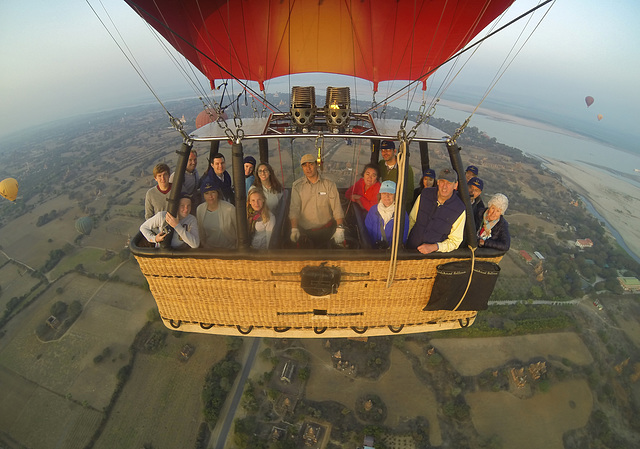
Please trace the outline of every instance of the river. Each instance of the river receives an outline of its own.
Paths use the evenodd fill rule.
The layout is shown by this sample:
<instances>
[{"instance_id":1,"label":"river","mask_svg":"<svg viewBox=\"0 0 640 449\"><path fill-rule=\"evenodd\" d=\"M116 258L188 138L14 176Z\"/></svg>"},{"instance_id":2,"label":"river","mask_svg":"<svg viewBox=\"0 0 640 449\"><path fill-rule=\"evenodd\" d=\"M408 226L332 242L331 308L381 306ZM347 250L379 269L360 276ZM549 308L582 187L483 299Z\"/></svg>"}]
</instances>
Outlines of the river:
<instances>
[{"instance_id":1,"label":"river","mask_svg":"<svg viewBox=\"0 0 640 449\"><path fill-rule=\"evenodd\" d=\"M606 168L620 172L627 175L635 175L634 169L640 169L640 154L634 153L632 149L624 150L584 137L544 129L544 124L539 128L517 123L517 117L512 121L495 118L489 115L474 114L469 126L474 126L502 143L519 149L530 156L574 162L588 163L593 167L606 173ZM634 253L624 241L623 236L599 213L595 209L588 199L583 198L588 211L605 224L621 247L635 260L640 262L640 255ZM435 116L461 123L469 116L468 112L441 105L437 109ZM619 177L626 183L640 187L640 182L628 177Z\"/></svg>"}]
</instances>

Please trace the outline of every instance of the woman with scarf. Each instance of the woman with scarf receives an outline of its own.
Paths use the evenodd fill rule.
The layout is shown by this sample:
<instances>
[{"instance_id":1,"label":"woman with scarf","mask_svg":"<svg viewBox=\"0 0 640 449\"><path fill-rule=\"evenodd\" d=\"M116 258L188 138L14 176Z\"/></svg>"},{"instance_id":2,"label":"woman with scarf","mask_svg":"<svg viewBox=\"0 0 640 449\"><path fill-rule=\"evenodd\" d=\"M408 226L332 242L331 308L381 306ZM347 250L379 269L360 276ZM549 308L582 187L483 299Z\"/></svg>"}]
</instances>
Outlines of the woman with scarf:
<instances>
[{"instance_id":1,"label":"woman with scarf","mask_svg":"<svg viewBox=\"0 0 640 449\"><path fill-rule=\"evenodd\" d=\"M247 218L249 229L249 236L251 240L251 247L255 249L268 249L275 223L275 217L270 211L266 203L266 198L263 190L253 186L250 190L247 196Z\"/></svg>"},{"instance_id":2,"label":"woman with scarf","mask_svg":"<svg viewBox=\"0 0 640 449\"><path fill-rule=\"evenodd\" d=\"M384 181L381 185L379 190L380 196L379 202L371 207L365 219L365 225L370 236L374 247L385 249L391 246L395 214L395 203L396 183L392 181ZM405 243L407 238L409 227L409 217L405 211L404 216L405 223L402 242Z\"/></svg>"},{"instance_id":3,"label":"woman with scarf","mask_svg":"<svg viewBox=\"0 0 640 449\"><path fill-rule=\"evenodd\" d=\"M488 208L479 210L476 222L478 225L477 234L479 247L491 248L503 251L507 251L510 246L510 237L508 223L503 215L506 211L508 206L508 199L505 195L498 193L491 198L488 203Z\"/></svg>"}]
</instances>

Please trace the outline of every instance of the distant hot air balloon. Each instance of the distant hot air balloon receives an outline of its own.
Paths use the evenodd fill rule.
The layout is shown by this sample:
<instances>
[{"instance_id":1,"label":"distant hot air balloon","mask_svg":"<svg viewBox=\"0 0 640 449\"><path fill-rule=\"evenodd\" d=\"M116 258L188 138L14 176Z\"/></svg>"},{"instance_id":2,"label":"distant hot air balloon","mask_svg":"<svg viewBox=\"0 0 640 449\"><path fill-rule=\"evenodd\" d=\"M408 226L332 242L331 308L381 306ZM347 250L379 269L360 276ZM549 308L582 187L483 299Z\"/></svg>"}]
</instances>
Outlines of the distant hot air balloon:
<instances>
[{"instance_id":1,"label":"distant hot air balloon","mask_svg":"<svg viewBox=\"0 0 640 449\"><path fill-rule=\"evenodd\" d=\"M602 114L599 114L597 115L598 121L602 120L603 116Z\"/></svg>"},{"instance_id":2,"label":"distant hot air balloon","mask_svg":"<svg viewBox=\"0 0 640 449\"><path fill-rule=\"evenodd\" d=\"M0 195L7 199L14 202L17 197L18 191L18 183L16 179L12 178L7 178L0 182Z\"/></svg>"},{"instance_id":3,"label":"distant hot air balloon","mask_svg":"<svg viewBox=\"0 0 640 449\"><path fill-rule=\"evenodd\" d=\"M75 227L78 233L85 235L89 235L92 229L93 225L93 221L90 216L86 216L78 219L75 223Z\"/></svg>"},{"instance_id":4,"label":"distant hot air balloon","mask_svg":"<svg viewBox=\"0 0 640 449\"><path fill-rule=\"evenodd\" d=\"M588 96L584 98L588 108L590 106L594 103L594 98L592 96Z\"/></svg>"}]
</instances>

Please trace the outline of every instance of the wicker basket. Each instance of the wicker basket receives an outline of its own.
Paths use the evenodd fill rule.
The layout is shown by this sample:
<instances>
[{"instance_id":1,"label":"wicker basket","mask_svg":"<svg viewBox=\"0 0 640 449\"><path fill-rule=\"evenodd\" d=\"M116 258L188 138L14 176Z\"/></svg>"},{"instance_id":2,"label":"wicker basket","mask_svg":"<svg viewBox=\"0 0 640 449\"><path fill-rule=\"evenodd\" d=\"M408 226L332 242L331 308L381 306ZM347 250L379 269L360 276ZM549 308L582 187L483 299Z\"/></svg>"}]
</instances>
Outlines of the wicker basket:
<instances>
[{"instance_id":1,"label":"wicker basket","mask_svg":"<svg viewBox=\"0 0 640 449\"><path fill-rule=\"evenodd\" d=\"M428 258L409 260L398 260L396 274L391 286L387 288L389 260L253 260L213 258L168 257L135 255L155 298L162 318L168 327L186 331L234 335L294 337L346 337L364 333L368 335L382 335L394 333L412 333L465 327L473 323L477 311L422 311L430 297L438 265L458 260L458 258ZM340 274L340 284L329 294L318 296L308 294L301 286L301 270L305 267L322 265L335 268ZM502 256L475 259L498 263Z\"/></svg>"}]
</instances>

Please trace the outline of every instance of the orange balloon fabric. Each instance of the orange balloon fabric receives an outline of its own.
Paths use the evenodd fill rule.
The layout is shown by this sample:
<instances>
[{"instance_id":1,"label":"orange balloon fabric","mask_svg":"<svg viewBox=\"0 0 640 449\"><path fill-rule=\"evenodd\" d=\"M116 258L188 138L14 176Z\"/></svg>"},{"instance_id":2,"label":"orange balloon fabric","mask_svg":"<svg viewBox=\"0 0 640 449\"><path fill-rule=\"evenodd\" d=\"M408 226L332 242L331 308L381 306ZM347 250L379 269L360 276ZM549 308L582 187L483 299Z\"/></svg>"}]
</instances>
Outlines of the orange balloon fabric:
<instances>
[{"instance_id":1,"label":"orange balloon fabric","mask_svg":"<svg viewBox=\"0 0 640 449\"><path fill-rule=\"evenodd\" d=\"M318 72L344 74L372 81L376 90L379 82L387 80L426 80L430 71L452 56L512 4L514 0L293 0L286 1L242 0L181 1L168 0L124 0L211 81L233 78L258 81L262 88L264 81L280 76L299 73Z\"/></svg>"}]
</instances>

